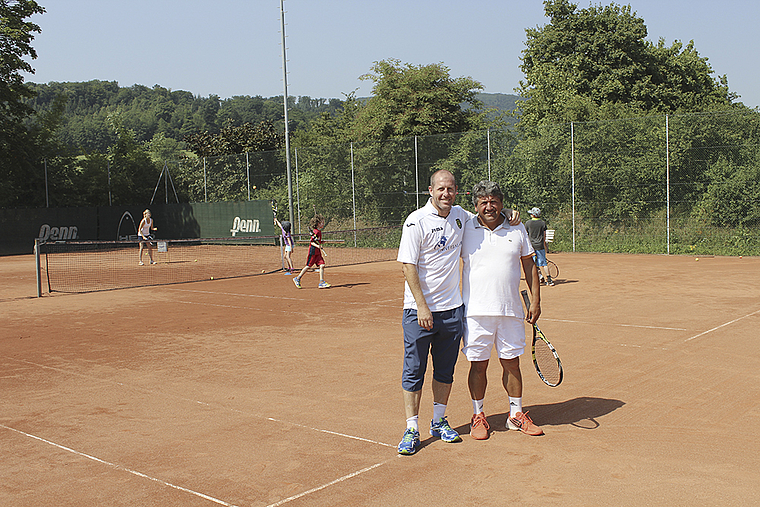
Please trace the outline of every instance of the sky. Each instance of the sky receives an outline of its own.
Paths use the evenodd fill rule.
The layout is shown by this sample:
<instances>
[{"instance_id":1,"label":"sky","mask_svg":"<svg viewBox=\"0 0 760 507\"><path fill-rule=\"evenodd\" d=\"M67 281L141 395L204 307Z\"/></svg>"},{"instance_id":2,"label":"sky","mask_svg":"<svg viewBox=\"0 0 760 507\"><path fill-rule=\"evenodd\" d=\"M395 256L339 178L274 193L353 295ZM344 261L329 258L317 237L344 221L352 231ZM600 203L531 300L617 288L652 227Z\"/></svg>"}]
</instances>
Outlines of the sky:
<instances>
[{"instance_id":1,"label":"sky","mask_svg":"<svg viewBox=\"0 0 760 507\"><path fill-rule=\"evenodd\" d=\"M283 96L282 44L280 0L37 0L47 11L30 19L42 28L32 44L39 58L30 61L36 74L24 74L26 81L39 83L94 80L117 81L122 88L136 84L188 91L197 96L217 95L223 99L238 95ZM342 99L354 90L359 98L371 95L372 82L360 79L376 61L394 59L414 65L445 64L453 78L467 76L483 84L485 93L512 93L524 76L519 67L521 53L525 46L525 29L548 24L541 0L284 0L288 96ZM693 41L700 56L707 57L716 77L727 75L730 90L741 95L740 101L751 107L760 106L760 39L756 22L760 17L760 2L753 0L632 0L628 3L647 26L650 41ZM593 3L575 0L580 9Z\"/></svg>"}]
</instances>

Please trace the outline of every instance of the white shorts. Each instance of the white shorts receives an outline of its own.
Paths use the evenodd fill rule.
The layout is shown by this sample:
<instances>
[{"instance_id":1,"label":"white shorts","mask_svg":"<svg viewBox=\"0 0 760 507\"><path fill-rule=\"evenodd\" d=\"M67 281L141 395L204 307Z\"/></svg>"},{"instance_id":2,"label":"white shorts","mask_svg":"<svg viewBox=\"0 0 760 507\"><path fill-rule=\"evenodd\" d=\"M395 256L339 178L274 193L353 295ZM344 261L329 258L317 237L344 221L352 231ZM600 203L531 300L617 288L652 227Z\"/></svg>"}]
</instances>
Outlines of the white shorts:
<instances>
[{"instance_id":1,"label":"white shorts","mask_svg":"<svg viewBox=\"0 0 760 507\"><path fill-rule=\"evenodd\" d=\"M287 252L291 252L293 249L294 248L290 245L286 245L284 249L286 253Z\"/></svg>"},{"instance_id":2,"label":"white shorts","mask_svg":"<svg viewBox=\"0 0 760 507\"><path fill-rule=\"evenodd\" d=\"M464 334L462 351L469 361L485 361L490 359L491 349L495 344L498 357L502 359L512 359L518 357L524 353L525 345L525 324L523 320L517 317L499 316L476 316L466 318L466 329Z\"/></svg>"}]
</instances>

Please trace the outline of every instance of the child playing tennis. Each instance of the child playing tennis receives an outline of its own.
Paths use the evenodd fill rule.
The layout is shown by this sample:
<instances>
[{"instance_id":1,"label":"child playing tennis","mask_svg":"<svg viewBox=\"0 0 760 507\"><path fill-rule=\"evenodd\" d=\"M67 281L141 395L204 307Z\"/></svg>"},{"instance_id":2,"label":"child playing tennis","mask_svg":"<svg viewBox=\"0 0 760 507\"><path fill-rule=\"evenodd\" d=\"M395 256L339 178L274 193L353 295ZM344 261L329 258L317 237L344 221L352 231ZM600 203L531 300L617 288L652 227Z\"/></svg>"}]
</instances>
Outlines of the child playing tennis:
<instances>
[{"instance_id":1,"label":"child playing tennis","mask_svg":"<svg viewBox=\"0 0 760 507\"><path fill-rule=\"evenodd\" d=\"M282 233L281 240L284 247L284 257L286 264L286 269L285 274L288 275L292 274L294 267L291 257L291 253L294 245L294 241L291 232L291 223L287 221L280 222L275 216L274 220L275 224L280 227Z\"/></svg>"},{"instance_id":2,"label":"child playing tennis","mask_svg":"<svg viewBox=\"0 0 760 507\"><path fill-rule=\"evenodd\" d=\"M316 215L310 220L309 225L312 230L308 255L306 264L297 276L292 279L297 288L302 288L301 279L307 270L316 265L319 269L320 281L317 288L328 288L332 286L324 280L324 269L325 265L324 254L324 250L322 246L322 233L321 231L325 224L325 219L320 215Z\"/></svg>"}]
</instances>

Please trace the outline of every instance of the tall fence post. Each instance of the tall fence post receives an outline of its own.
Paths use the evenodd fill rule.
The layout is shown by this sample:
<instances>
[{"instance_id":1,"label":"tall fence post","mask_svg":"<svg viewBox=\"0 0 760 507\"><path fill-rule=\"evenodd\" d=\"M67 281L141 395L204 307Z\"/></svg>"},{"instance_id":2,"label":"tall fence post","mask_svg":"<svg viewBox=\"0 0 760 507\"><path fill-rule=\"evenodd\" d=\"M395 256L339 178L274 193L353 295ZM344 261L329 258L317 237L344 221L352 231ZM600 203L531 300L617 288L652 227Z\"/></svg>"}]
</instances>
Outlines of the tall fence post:
<instances>
[{"instance_id":1,"label":"tall fence post","mask_svg":"<svg viewBox=\"0 0 760 507\"><path fill-rule=\"evenodd\" d=\"M203 165L204 185L204 202L208 202L207 193L207 186L206 165L206 157L204 157L203 160Z\"/></svg>"},{"instance_id":2,"label":"tall fence post","mask_svg":"<svg viewBox=\"0 0 760 507\"><path fill-rule=\"evenodd\" d=\"M420 206L419 203L419 184L418 161L418 151L417 136L415 135L414 139L415 161L415 191L416 203L416 207L418 210Z\"/></svg>"},{"instance_id":3,"label":"tall fence post","mask_svg":"<svg viewBox=\"0 0 760 507\"><path fill-rule=\"evenodd\" d=\"M248 201L252 200L251 199L250 189L250 172L249 157L249 153L250 152L246 151L246 167L247 179Z\"/></svg>"},{"instance_id":4,"label":"tall fence post","mask_svg":"<svg viewBox=\"0 0 760 507\"><path fill-rule=\"evenodd\" d=\"M301 188L298 182L298 148L293 148L293 155L295 156L296 170L296 208L298 212L298 233L301 234Z\"/></svg>"},{"instance_id":5,"label":"tall fence post","mask_svg":"<svg viewBox=\"0 0 760 507\"><path fill-rule=\"evenodd\" d=\"M108 187L108 192L109 206L113 205L112 204L111 180L110 162L109 160L107 163L107 167Z\"/></svg>"},{"instance_id":6,"label":"tall fence post","mask_svg":"<svg viewBox=\"0 0 760 507\"><path fill-rule=\"evenodd\" d=\"M36 237L35 241L34 250L36 270L37 297L41 297L42 295L41 273L40 252L40 239Z\"/></svg>"},{"instance_id":7,"label":"tall fence post","mask_svg":"<svg viewBox=\"0 0 760 507\"><path fill-rule=\"evenodd\" d=\"M666 159L666 228L667 254L670 255L670 174L669 151L669 115L665 114L665 129Z\"/></svg>"},{"instance_id":8,"label":"tall fence post","mask_svg":"<svg viewBox=\"0 0 760 507\"><path fill-rule=\"evenodd\" d=\"M296 194L297 215L298 221L298 233L301 234L301 220L300 197L299 172L298 159L298 149L296 146L294 149L295 164Z\"/></svg>"},{"instance_id":9,"label":"tall fence post","mask_svg":"<svg viewBox=\"0 0 760 507\"><path fill-rule=\"evenodd\" d=\"M356 220L356 209L355 186L355 176L354 157L353 142L351 142L350 145L351 174L352 190L352 204L353 218L354 240L354 247L358 246L357 245Z\"/></svg>"},{"instance_id":10,"label":"tall fence post","mask_svg":"<svg viewBox=\"0 0 760 507\"><path fill-rule=\"evenodd\" d=\"M572 220L572 240L573 252L576 252L576 222L575 199L575 168L574 145L574 123L570 121L571 133L571 182Z\"/></svg>"},{"instance_id":11,"label":"tall fence post","mask_svg":"<svg viewBox=\"0 0 760 507\"><path fill-rule=\"evenodd\" d=\"M44 161L45 181L46 206L47 207L49 207L49 196L48 177L47 160L45 157Z\"/></svg>"},{"instance_id":12,"label":"tall fence post","mask_svg":"<svg viewBox=\"0 0 760 507\"><path fill-rule=\"evenodd\" d=\"M490 129L491 128L487 129L487 157L488 177L489 182L491 179L491 156L490 135Z\"/></svg>"}]
</instances>

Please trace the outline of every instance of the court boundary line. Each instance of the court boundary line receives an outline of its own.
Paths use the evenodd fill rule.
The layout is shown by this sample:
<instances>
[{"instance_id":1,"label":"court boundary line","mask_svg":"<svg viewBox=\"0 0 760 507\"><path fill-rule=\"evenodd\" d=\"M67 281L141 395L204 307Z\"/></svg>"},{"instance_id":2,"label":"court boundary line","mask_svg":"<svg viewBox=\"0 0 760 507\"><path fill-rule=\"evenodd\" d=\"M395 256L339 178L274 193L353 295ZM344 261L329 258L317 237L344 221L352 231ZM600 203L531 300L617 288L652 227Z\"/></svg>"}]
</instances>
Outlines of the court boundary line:
<instances>
[{"instance_id":1,"label":"court boundary line","mask_svg":"<svg viewBox=\"0 0 760 507\"><path fill-rule=\"evenodd\" d=\"M236 305L229 305L214 303L189 301L175 300L176 303L183 304L205 306L243 310L251 310L264 311L259 308L255 308ZM283 314L302 315L302 312L295 310L287 310L273 309L271 310L265 310L271 313L279 312ZM386 321L374 318L370 319L366 317L362 322L374 322L385 323ZM310 301L305 298L301 301Z\"/></svg>"},{"instance_id":2,"label":"court boundary line","mask_svg":"<svg viewBox=\"0 0 760 507\"><path fill-rule=\"evenodd\" d=\"M167 290L182 292L200 293L204 294L241 297L250 297L266 299L301 301L311 301L311 299L303 297L283 296L272 296L256 294L222 292L193 289L182 289L174 287L168 287ZM394 305L383 305L384 301L379 301L370 303L353 301L347 301L340 304L366 306L375 306L380 305L397 307ZM396 299L399 303L398 307L401 311L401 298ZM387 301L397 301L395 300L384 300Z\"/></svg>"},{"instance_id":3,"label":"court boundary line","mask_svg":"<svg viewBox=\"0 0 760 507\"><path fill-rule=\"evenodd\" d=\"M674 331L688 331L688 329L671 327L628 324L600 323L581 321L562 319L543 318L542 321L557 322L591 325L615 326L620 327L629 327L647 329L663 330Z\"/></svg>"},{"instance_id":4,"label":"court boundary line","mask_svg":"<svg viewBox=\"0 0 760 507\"><path fill-rule=\"evenodd\" d=\"M0 427L27 437L47 444L80 457L85 458L110 467L120 471L126 472L140 478L147 479L157 483L198 497L218 504L227 507L237 507L237 506L206 494L198 492L182 486L176 485L129 468L68 447L38 436L5 425L0 422ZM388 463L391 460L387 460L350 473L332 481L284 499L268 506L269 507L277 507L337 484L379 467Z\"/></svg>"},{"instance_id":5,"label":"court boundary line","mask_svg":"<svg viewBox=\"0 0 760 507\"><path fill-rule=\"evenodd\" d=\"M686 339L684 342L688 342L722 328L754 315L760 313L760 309L746 315L725 323L703 332Z\"/></svg>"},{"instance_id":6,"label":"court boundary line","mask_svg":"<svg viewBox=\"0 0 760 507\"><path fill-rule=\"evenodd\" d=\"M278 507L285 504L321 490L357 476L361 474L372 470L388 463L391 460L386 460L386 461L372 465L363 469L356 471L322 485L292 496L281 500L273 504L268 505L267 507Z\"/></svg>"},{"instance_id":7,"label":"court boundary line","mask_svg":"<svg viewBox=\"0 0 760 507\"><path fill-rule=\"evenodd\" d=\"M108 466L113 468L163 485L227 507L236 507L235 505L205 494L156 478L135 470L107 461L46 439L5 425L0 422L0 427L5 429L39 441L73 454Z\"/></svg>"},{"instance_id":8,"label":"court boundary line","mask_svg":"<svg viewBox=\"0 0 760 507\"><path fill-rule=\"evenodd\" d=\"M325 429L317 428L268 416L255 414L244 410L228 407L215 403L201 401L171 394L113 380L101 378L77 372L70 371L52 366L44 365L25 360L5 356L5 359L45 369L53 370L62 373L100 382L113 384L151 394L163 396L167 398L178 400L198 405L219 409L225 411L272 422L281 423L308 430L337 436L367 443L378 445L385 447L396 448L396 446L387 443Z\"/></svg>"},{"instance_id":9,"label":"court boundary line","mask_svg":"<svg viewBox=\"0 0 760 507\"><path fill-rule=\"evenodd\" d=\"M173 395L108 379L104 379L51 366L44 365L21 359L6 357L4 358L45 369L50 369L61 373L80 377L105 383L113 384L196 404L273 422L288 424L295 427L337 436L367 443L374 444L395 449L395 445L343 433L308 426L270 417L257 415L241 410ZM5 425L0 422L0 427L43 442L66 451L131 474L209 500L225 507L238 507L224 501L147 475L120 465L115 464L48 440ZM350 473L344 476L324 484L281 500L267 507L276 507L314 493L372 470L388 463L390 459Z\"/></svg>"}]
</instances>

